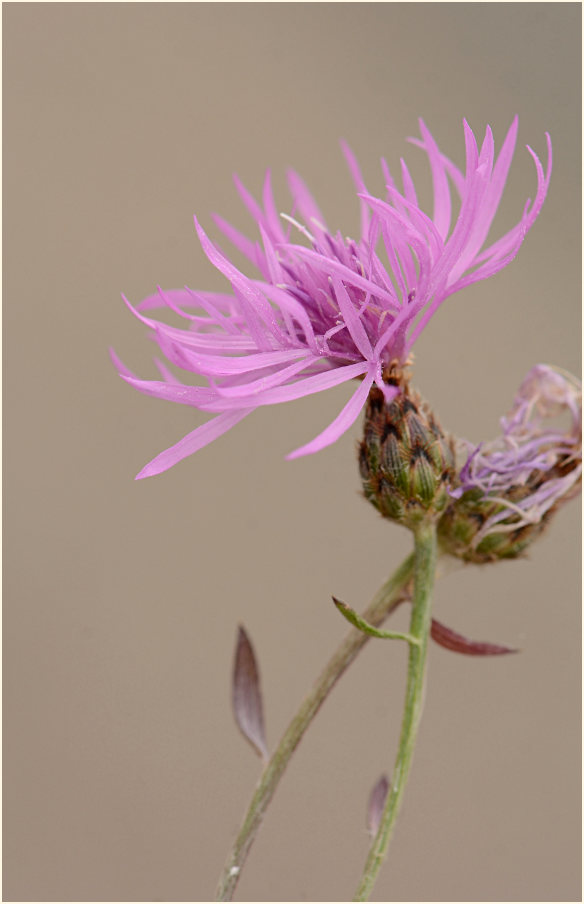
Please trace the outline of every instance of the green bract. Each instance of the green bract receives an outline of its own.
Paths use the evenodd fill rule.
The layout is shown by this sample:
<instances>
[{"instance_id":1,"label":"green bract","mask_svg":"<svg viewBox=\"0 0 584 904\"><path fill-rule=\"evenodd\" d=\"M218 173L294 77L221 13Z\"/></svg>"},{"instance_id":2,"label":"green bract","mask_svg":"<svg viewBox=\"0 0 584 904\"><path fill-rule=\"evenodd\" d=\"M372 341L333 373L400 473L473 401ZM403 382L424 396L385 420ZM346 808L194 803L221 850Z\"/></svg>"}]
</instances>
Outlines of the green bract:
<instances>
[{"instance_id":1,"label":"green bract","mask_svg":"<svg viewBox=\"0 0 584 904\"><path fill-rule=\"evenodd\" d=\"M397 521L412 529L425 518L437 517L444 511L450 500L448 492L455 478L453 445L451 439L445 436L427 405L416 392L410 392L408 385L403 385L401 394L393 401L386 403L382 391L374 389L370 392L366 408L363 440L360 445L359 456L360 471L365 495L384 517Z\"/></svg>"}]
</instances>

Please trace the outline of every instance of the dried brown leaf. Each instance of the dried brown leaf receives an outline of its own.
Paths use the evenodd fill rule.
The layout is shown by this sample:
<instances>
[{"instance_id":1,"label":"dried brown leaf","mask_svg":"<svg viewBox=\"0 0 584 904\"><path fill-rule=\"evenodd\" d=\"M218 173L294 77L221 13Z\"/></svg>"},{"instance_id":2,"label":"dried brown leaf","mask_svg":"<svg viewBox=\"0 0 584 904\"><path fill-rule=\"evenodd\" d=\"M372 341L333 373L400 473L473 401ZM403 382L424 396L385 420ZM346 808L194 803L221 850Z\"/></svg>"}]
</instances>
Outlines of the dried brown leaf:
<instances>
[{"instance_id":1,"label":"dried brown leaf","mask_svg":"<svg viewBox=\"0 0 584 904\"><path fill-rule=\"evenodd\" d=\"M507 646L485 642L480 642L471 640L456 632L442 624L435 619L432 619L431 630L431 636L434 641L447 649L468 655L479 656L500 655L519 652L518 650Z\"/></svg>"},{"instance_id":2,"label":"dried brown leaf","mask_svg":"<svg viewBox=\"0 0 584 904\"><path fill-rule=\"evenodd\" d=\"M243 627L239 625L234 661L232 691L232 701L235 720L241 732L265 762L268 758L268 753L265 734L259 671L256 658L249 638Z\"/></svg>"},{"instance_id":3,"label":"dried brown leaf","mask_svg":"<svg viewBox=\"0 0 584 904\"><path fill-rule=\"evenodd\" d=\"M371 836L375 836L378 830L389 790L389 782L386 776L382 775L375 784L371 792L368 803L367 812L367 830Z\"/></svg>"}]
</instances>

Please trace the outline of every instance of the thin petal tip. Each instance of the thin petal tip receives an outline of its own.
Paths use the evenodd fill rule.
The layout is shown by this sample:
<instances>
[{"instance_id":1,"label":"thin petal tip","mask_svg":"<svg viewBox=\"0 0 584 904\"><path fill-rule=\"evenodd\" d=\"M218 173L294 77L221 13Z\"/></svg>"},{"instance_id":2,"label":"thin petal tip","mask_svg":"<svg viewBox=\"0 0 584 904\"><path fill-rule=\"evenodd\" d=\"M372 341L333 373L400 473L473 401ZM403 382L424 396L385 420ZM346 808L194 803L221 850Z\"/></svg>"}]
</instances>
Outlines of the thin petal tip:
<instances>
[{"instance_id":1,"label":"thin petal tip","mask_svg":"<svg viewBox=\"0 0 584 904\"><path fill-rule=\"evenodd\" d=\"M148 464L141 469L135 476L134 480L142 480L149 477L154 476L160 472L152 468L150 464Z\"/></svg>"}]
</instances>

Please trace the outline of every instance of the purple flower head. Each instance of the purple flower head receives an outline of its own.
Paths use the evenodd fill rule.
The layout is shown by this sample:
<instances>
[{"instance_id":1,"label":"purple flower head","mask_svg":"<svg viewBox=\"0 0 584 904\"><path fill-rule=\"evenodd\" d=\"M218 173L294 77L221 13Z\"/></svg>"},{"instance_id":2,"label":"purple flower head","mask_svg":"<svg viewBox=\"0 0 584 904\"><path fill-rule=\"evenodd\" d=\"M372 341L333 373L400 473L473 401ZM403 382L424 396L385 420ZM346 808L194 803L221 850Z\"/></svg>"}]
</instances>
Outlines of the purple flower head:
<instances>
[{"instance_id":1,"label":"purple flower head","mask_svg":"<svg viewBox=\"0 0 584 904\"><path fill-rule=\"evenodd\" d=\"M424 123L420 121L421 138L412 141L426 152L432 175L434 200L432 217L421 210L409 170L401 160L402 191L398 190L386 162L381 162L387 190L384 199L368 193L358 165L347 145L342 145L357 191L361 213L360 238L352 240L330 231L318 206L297 173L290 172L287 179L293 202L291 215L278 215L267 172L260 205L236 178L236 186L260 233L258 242L248 238L217 216L214 221L222 232L256 269L256 276L245 276L209 238L195 218L196 231L207 258L230 281L230 293L195 292L188 288L164 291L143 300L132 312L149 327L163 355L173 365L204 378L207 386L184 385L160 362L161 381L140 381L114 356L122 378L146 394L192 406L216 416L149 463L137 477L160 473L221 435L257 407L293 400L357 378L360 384L344 408L320 435L291 454L289 458L319 451L338 439L356 420L374 383L389 402L400 390L388 380L391 364L405 364L418 336L443 301L456 291L496 273L512 260L536 218L546 197L551 171L551 143L548 135L548 164L546 172L530 147L538 178L534 201L527 200L520 221L501 238L483 247L501 198L515 147L518 121L515 117L497 157L489 126L480 149L469 126L464 122L466 165L464 173L442 154ZM186 323L182 329L151 318L147 312L163 307L169 308ZM452 218L452 186L459 202L458 215Z\"/></svg>"},{"instance_id":2,"label":"purple flower head","mask_svg":"<svg viewBox=\"0 0 584 904\"><path fill-rule=\"evenodd\" d=\"M574 376L547 365L537 365L530 371L520 387L509 415L501 419L502 433L496 440L476 447L465 441L458 441L458 453L467 459L460 473L460 487L451 493L456 499L471 491L480 491L479 506L489 503L491 513L473 539L475 548L489 535L515 533L530 525L539 525L557 504L571 498L578 492L582 470L581 402L582 398L581 384Z\"/></svg>"}]
</instances>

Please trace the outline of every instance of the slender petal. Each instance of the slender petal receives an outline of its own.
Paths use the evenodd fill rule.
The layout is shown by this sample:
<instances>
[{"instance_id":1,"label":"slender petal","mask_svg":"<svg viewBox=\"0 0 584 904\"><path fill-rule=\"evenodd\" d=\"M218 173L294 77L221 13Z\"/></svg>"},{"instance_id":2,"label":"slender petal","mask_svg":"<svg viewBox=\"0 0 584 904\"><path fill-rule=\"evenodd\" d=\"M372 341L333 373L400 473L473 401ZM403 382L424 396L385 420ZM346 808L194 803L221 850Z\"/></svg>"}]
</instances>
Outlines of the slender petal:
<instances>
[{"instance_id":1,"label":"slender petal","mask_svg":"<svg viewBox=\"0 0 584 904\"><path fill-rule=\"evenodd\" d=\"M257 259L256 248L256 243L247 238L247 237L217 214L213 214L212 217L214 221L223 234L227 237L238 250L253 263L255 264Z\"/></svg>"},{"instance_id":2,"label":"slender petal","mask_svg":"<svg viewBox=\"0 0 584 904\"><path fill-rule=\"evenodd\" d=\"M442 239L445 240L449 232L451 219L451 201L446 170L437 145L422 119L420 119L419 124L432 173L434 193L434 207L433 220L437 230Z\"/></svg>"},{"instance_id":3,"label":"slender petal","mask_svg":"<svg viewBox=\"0 0 584 904\"><path fill-rule=\"evenodd\" d=\"M356 188L358 193L367 193L367 191L360 168L355 156L346 141L341 140L340 144ZM370 220L370 213L366 204L360 200L361 222L361 239L365 239L368 231Z\"/></svg>"},{"instance_id":4,"label":"slender petal","mask_svg":"<svg viewBox=\"0 0 584 904\"><path fill-rule=\"evenodd\" d=\"M144 381L130 376L124 376L126 382L143 393L161 399L191 406L198 407L212 400L214 396L212 390L202 387L187 386L179 382Z\"/></svg>"},{"instance_id":5,"label":"slender petal","mask_svg":"<svg viewBox=\"0 0 584 904\"><path fill-rule=\"evenodd\" d=\"M180 461L204 447L229 430L250 413L253 409L249 408L225 413L218 416L189 433L173 446L168 448L153 459L138 474L135 479L140 479L162 473Z\"/></svg>"},{"instance_id":6,"label":"slender petal","mask_svg":"<svg viewBox=\"0 0 584 904\"><path fill-rule=\"evenodd\" d=\"M295 171L289 170L287 175L289 188L297 208L310 229L317 229L318 232L327 232L327 227L322 212L302 179Z\"/></svg>"},{"instance_id":7,"label":"slender petal","mask_svg":"<svg viewBox=\"0 0 584 904\"><path fill-rule=\"evenodd\" d=\"M205 407L205 410L214 411L223 411L232 409L241 404L265 405L291 401L308 395L317 393L355 378L359 376L367 370L367 363L358 363L343 367L329 370L324 373L305 377L291 384L265 391L260 395L251 397L246 395L242 400L219 399Z\"/></svg>"},{"instance_id":8,"label":"slender petal","mask_svg":"<svg viewBox=\"0 0 584 904\"><path fill-rule=\"evenodd\" d=\"M332 423L311 442L289 454L287 458L292 459L319 451L333 443L349 429L361 412L375 378L375 373L369 373L352 397Z\"/></svg>"}]
</instances>

